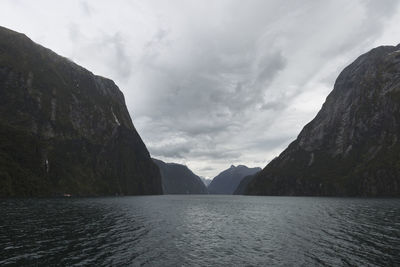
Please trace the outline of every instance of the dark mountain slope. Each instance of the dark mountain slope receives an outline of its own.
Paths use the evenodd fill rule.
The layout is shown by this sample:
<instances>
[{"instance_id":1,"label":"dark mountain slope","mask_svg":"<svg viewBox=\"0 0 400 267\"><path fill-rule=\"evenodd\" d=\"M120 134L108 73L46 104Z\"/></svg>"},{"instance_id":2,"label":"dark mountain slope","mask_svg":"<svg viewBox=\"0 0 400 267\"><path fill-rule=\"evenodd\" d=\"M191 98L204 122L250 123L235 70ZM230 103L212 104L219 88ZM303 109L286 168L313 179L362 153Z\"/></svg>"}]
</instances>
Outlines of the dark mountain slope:
<instances>
[{"instance_id":1,"label":"dark mountain slope","mask_svg":"<svg viewBox=\"0 0 400 267\"><path fill-rule=\"evenodd\" d=\"M256 173L252 175L249 175L243 178L235 190L233 194L236 195L240 195L244 194L245 191L247 187L251 180L255 177L257 173Z\"/></svg>"},{"instance_id":2,"label":"dark mountain slope","mask_svg":"<svg viewBox=\"0 0 400 267\"><path fill-rule=\"evenodd\" d=\"M22 34L0 27L0 196L52 196L66 193L74 195L111 195L158 194L162 193L161 178L157 166L153 163L145 146L133 125L126 106L123 94L111 80L94 75L87 70L35 43Z\"/></svg>"},{"instance_id":3,"label":"dark mountain slope","mask_svg":"<svg viewBox=\"0 0 400 267\"><path fill-rule=\"evenodd\" d=\"M249 168L243 165L236 166L236 168L233 164L230 168L222 172L216 176L208 186L208 190L210 194L233 194L235 190L242 180L244 178L249 175L251 175L261 170L261 168Z\"/></svg>"},{"instance_id":4,"label":"dark mountain slope","mask_svg":"<svg viewBox=\"0 0 400 267\"><path fill-rule=\"evenodd\" d=\"M308 124L303 129L296 140L277 158L270 162L249 184L245 193L255 195L314 195L337 196L400 196L400 45L396 47L392 46L378 47L361 56L350 65L344 69L337 79L333 89L317 116Z\"/></svg>"},{"instance_id":5,"label":"dark mountain slope","mask_svg":"<svg viewBox=\"0 0 400 267\"><path fill-rule=\"evenodd\" d=\"M208 194L207 189L200 177L196 175L186 166L174 163L166 163L160 160L154 159L152 160L157 164L159 168L161 173L162 179L163 190L165 194Z\"/></svg>"}]
</instances>

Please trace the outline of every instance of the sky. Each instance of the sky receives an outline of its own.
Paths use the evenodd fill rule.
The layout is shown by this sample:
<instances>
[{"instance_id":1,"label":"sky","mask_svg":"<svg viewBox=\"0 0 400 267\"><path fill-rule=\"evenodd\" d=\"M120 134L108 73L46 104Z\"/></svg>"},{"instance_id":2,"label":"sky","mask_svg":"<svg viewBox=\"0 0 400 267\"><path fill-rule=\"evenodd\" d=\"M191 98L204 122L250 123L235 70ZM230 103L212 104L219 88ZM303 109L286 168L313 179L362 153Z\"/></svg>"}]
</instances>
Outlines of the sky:
<instances>
[{"instance_id":1,"label":"sky","mask_svg":"<svg viewBox=\"0 0 400 267\"><path fill-rule=\"evenodd\" d=\"M166 161L185 164L198 175L212 178L231 165L243 164L252 167L263 167L286 148L297 136L304 125L314 118L333 86L341 70L362 54L379 45L397 45L400 41L400 1L394 0L289 0L285 1L261 0L141 0L85 0L0 0L0 25L25 34L36 42L70 59L94 73L114 80L123 93L134 124L152 156Z\"/></svg>"}]
</instances>

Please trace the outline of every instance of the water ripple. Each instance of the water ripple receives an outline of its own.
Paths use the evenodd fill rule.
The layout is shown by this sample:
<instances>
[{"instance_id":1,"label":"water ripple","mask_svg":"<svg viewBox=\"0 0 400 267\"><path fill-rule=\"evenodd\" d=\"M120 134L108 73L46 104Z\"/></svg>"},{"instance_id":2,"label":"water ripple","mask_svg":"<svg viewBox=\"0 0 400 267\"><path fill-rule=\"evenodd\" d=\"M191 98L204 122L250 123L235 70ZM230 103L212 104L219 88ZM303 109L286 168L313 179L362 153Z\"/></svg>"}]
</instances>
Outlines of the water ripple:
<instances>
[{"instance_id":1,"label":"water ripple","mask_svg":"<svg viewBox=\"0 0 400 267\"><path fill-rule=\"evenodd\" d=\"M277 197L209 196L193 196L164 196L109 198L0 200L0 265L37 266L49 265L74 266L124 266L129 265L160 266L262 266L268 265L283 266L400 266L400 199L364 199Z\"/></svg>"}]
</instances>

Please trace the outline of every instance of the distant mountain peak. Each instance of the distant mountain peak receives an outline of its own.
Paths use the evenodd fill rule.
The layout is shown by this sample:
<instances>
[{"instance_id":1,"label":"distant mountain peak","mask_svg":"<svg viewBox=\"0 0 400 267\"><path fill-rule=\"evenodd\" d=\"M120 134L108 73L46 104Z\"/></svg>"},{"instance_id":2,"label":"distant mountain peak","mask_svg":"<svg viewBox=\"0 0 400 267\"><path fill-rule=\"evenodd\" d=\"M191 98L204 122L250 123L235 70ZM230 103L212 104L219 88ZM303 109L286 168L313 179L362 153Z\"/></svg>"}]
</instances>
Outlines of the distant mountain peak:
<instances>
[{"instance_id":1,"label":"distant mountain peak","mask_svg":"<svg viewBox=\"0 0 400 267\"><path fill-rule=\"evenodd\" d=\"M261 170L262 169L257 167L255 168L249 168L244 165L236 165L238 166L231 165L230 168L223 171L215 177L209 185L208 190L210 194L233 194L235 190L240 183L242 179L249 175L251 175Z\"/></svg>"}]
</instances>

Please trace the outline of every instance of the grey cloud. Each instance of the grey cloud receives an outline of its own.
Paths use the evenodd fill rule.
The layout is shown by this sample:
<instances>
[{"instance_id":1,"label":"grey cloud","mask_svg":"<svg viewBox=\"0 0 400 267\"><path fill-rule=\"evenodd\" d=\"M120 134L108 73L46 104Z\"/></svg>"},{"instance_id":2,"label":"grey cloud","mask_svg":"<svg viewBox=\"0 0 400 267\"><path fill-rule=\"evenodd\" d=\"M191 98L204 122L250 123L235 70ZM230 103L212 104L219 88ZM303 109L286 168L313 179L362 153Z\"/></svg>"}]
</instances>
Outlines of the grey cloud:
<instances>
[{"instance_id":1,"label":"grey cloud","mask_svg":"<svg viewBox=\"0 0 400 267\"><path fill-rule=\"evenodd\" d=\"M250 142L247 143L247 149L251 150L256 149L260 151L269 151L272 149L276 148L277 146L280 147L284 146L290 143L293 139L294 138L286 133L278 133L274 136L269 138L259 138Z\"/></svg>"},{"instance_id":2,"label":"grey cloud","mask_svg":"<svg viewBox=\"0 0 400 267\"><path fill-rule=\"evenodd\" d=\"M212 171L213 169L213 167L205 167L200 169L202 171Z\"/></svg>"},{"instance_id":3,"label":"grey cloud","mask_svg":"<svg viewBox=\"0 0 400 267\"><path fill-rule=\"evenodd\" d=\"M272 101L270 102L264 103L261 107L261 109L265 110L269 110L278 111L283 109L287 107L287 104L282 101Z\"/></svg>"},{"instance_id":4,"label":"grey cloud","mask_svg":"<svg viewBox=\"0 0 400 267\"><path fill-rule=\"evenodd\" d=\"M116 68L118 74L119 73L121 80L129 76L132 70L132 64L130 59L126 52L127 49L124 43L124 38L122 34L118 32L109 36L105 36L100 44L106 46L110 46L112 51L113 51L113 55L110 59L109 63L110 63L112 67Z\"/></svg>"},{"instance_id":5,"label":"grey cloud","mask_svg":"<svg viewBox=\"0 0 400 267\"><path fill-rule=\"evenodd\" d=\"M165 41L167 37L169 32L167 30L160 28L153 36L153 37L150 41L146 43L145 47L148 49L153 49L151 48L156 47L161 44Z\"/></svg>"},{"instance_id":6,"label":"grey cloud","mask_svg":"<svg viewBox=\"0 0 400 267\"><path fill-rule=\"evenodd\" d=\"M388 13L383 12L373 20L368 22L368 29L355 36L347 36L331 47L320 47L318 42L313 44L303 40L289 38L308 38L304 36L286 36L279 32L279 27L286 31L287 25L278 20L279 14L274 14L269 17L264 14L253 18L257 25L247 25L246 32L240 32L248 38L247 42L242 40L240 35L222 33L217 30L206 34L204 39L201 31L198 36L190 35L190 44L195 48L194 53L188 53L187 47L182 47L181 54L176 54L173 62L159 60L164 56L162 44L165 40L165 34L161 31L155 34L151 42L153 48L159 46L158 56L143 58L143 64L150 69L155 71L158 82L155 88L148 87L154 96L151 101L155 109L146 115L160 121L163 128L169 129L168 134L179 133L186 137L197 139L187 144L180 156L185 159L201 162L222 159L227 165L244 157L243 152L252 153L265 151L263 158L272 158L268 151L274 151L279 147L283 148L296 136L289 136L284 133L276 133L274 138L256 138L254 142L247 142L247 138L263 135L267 131L276 131L272 126L278 118L284 120L280 115L296 97L306 90L306 85L318 75L318 71L333 57L345 51L354 51L360 48L360 39L364 46L369 43L368 36L378 36L383 28L374 26L375 21L379 21ZM289 31L302 31L306 27L314 27L315 23L330 23L335 27L336 22L322 19L318 22L312 20L313 16L323 12L330 14L333 10L327 10L325 4L307 1L307 5L294 5L293 13L304 14ZM284 75L299 76L292 91L277 91L280 86L285 90L289 84L279 76ZM257 131L248 127L255 118L266 126L257 133L246 134L246 131ZM298 63L288 56L294 52L310 56L310 60L306 58ZM283 19L292 7L288 5L280 8ZM275 27L273 34L263 33L269 23ZM249 14L256 14L253 5L245 5ZM282 38L291 40L288 45L283 46L279 43ZM258 2L257 10L262 10L269 4ZM306 46L303 53L298 45L299 40ZM212 143L210 147L200 148L207 142ZM267 114L262 122L260 112ZM173 29L167 37L173 39ZM230 146L231 139L242 144L235 143ZM227 30L236 26L236 20ZM318 79L324 83L325 76ZM358 8L363 8L365 3L361 3ZM159 34L163 38L156 38ZM174 46L174 42L167 44ZM202 52L197 54L196 49ZM165 156L170 151L166 150ZM236 6L236 2L230 6Z\"/></svg>"},{"instance_id":7,"label":"grey cloud","mask_svg":"<svg viewBox=\"0 0 400 267\"><path fill-rule=\"evenodd\" d=\"M204 159L209 160L222 159L231 158L229 159L235 158L239 158L241 157L241 153L237 151L231 151L223 149L224 150L205 150L199 149L201 150L193 150L190 156L192 156L196 159Z\"/></svg>"},{"instance_id":8,"label":"grey cloud","mask_svg":"<svg viewBox=\"0 0 400 267\"><path fill-rule=\"evenodd\" d=\"M190 147L186 146L183 144L166 144L168 145L160 146L153 146L148 148L152 151L152 155L157 157L178 158L184 158L190 151Z\"/></svg>"},{"instance_id":9,"label":"grey cloud","mask_svg":"<svg viewBox=\"0 0 400 267\"><path fill-rule=\"evenodd\" d=\"M79 29L79 26L75 23L71 23L69 26L69 37L71 41L75 42L79 41L79 38L81 38L81 33Z\"/></svg>"},{"instance_id":10,"label":"grey cloud","mask_svg":"<svg viewBox=\"0 0 400 267\"><path fill-rule=\"evenodd\" d=\"M99 61L115 74L115 78L121 81L129 78L133 69L132 59L127 52L129 48L125 42L126 38L123 33L118 32L110 33L98 32L94 38L81 31L79 27L76 23L71 23L69 26L69 36L70 40L80 44L79 48L77 44L77 57L95 57L95 59Z\"/></svg>"},{"instance_id":11,"label":"grey cloud","mask_svg":"<svg viewBox=\"0 0 400 267\"><path fill-rule=\"evenodd\" d=\"M84 15L89 16L92 14L92 9L87 1L85 1L81 0L80 3L81 9Z\"/></svg>"},{"instance_id":12,"label":"grey cloud","mask_svg":"<svg viewBox=\"0 0 400 267\"><path fill-rule=\"evenodd\" d=\"M337 45L326 48L325 56L329 58L345 53L347 53L361 44L369 43L371 40L375 39L381 35L383 31L383 23L385 20L393 15L399 5L399 1L395 0L385 0L379 1L367 0L363 0L359 8L365 11L365 15L362 21L358 21L359 27L353 32L351 36L345 40L341 40Z\"/></svg>"},{"instance_id":13,"label":"grey cloud","mask_svg":"<svg viewBox=\"0 0 400 267\"><path fill-rule=\"evenodd\" d=\"M261 59L258 65L259 71L257 79L257 82L262 84L266 82L266 81L270 81L276 75L278 71L282 70L286 65L287 63L287 59L283 56L281 51L268 55L264 55Z\"/></svg>"},{"instance_id":14,"label":"grey cloud","mask_svg":"<svg viewBox=\"0 0 400 267\"><path fill-rule=\"evenodd\" d=\"M241 152L231 149L224 147L222 148L213 142L212 138L209 138L209 136L204 136L202 137L191 137L187 140L175 142L172 139L172 142L161 145L157 144L152 145L148 145L149 150L151 151L153 156L158 157L171 158L176 159L199 160L205 160L203 159L212 160L223 160L227 158L240 158Z\"/></svg>"}]
</instances>

